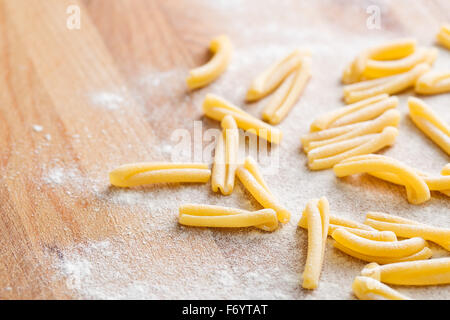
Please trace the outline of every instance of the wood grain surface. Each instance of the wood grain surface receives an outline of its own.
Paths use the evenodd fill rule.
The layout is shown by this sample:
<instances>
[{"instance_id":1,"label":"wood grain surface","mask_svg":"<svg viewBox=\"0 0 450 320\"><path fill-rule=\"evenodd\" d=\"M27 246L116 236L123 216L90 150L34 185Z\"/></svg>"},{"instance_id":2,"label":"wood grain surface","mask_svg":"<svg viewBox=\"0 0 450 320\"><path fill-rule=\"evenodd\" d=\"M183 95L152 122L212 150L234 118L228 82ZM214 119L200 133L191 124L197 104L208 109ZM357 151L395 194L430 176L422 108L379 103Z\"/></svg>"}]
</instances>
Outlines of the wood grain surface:
<instances>
[{"instance_id":1,"label":"wood grain surface","mask_svg":"<svg viewBox=\"0 0 450 320\"><path fill-rule=\"evenodd\" d=\"M351 282L365 264L333 249L329 239L320 288L313 292L302 290L300 277L306 257L306 232L295 226L308 199L326 194L334 211L361 221L366 210L384 211L450 228L450 199L434 193L432 200L420 206L407 204L404 189L369 177L354 177L338 180L331 171L308 172L299 139L315 116L342 105L340 76L344 66L363 48L396 37L415 36L421 44L431 46L441 23L450 21L450 2L446 0L396 1L352 1L122 0L0 0L0 299L109 299L196 298L341 299L352 298ZM285 135L280 151L280 171L267 179L272 189L293 213L291 223L271 234L253 230L214 230L180 227L177 223L177 206L186 202L212 203L259 210L258 205L239 183L233 196L225 197L212 193L210 185L164 185L122 190L109 186L108 171L120 164L139 161L172 160L173 134L178 128L193 133L200 122L200 132L218 127L217 122L202 118L201 103L205 93L214 92L234 102L256 116L260 115L264 102L244 105L243 98L251 79L273 61L298 46L309 46L313 53L313 78L300 102L280 126ZM450 159L418 131L407 117L406 94L401 95L402 122L398 144L384 152L430 172L438 172ZM189 69L209 60L208 44L211 37L222 33L229 34L236 49L228 72L209 87L193 92L186 91L185 78ZM428 299L449 299L449 286L419 288L398 288L412 297ZM450 123L450 100L447 94L425 98ZM381 9L381 29L368 29L366 8L372 4ZM80 6L81 29L67 29L68 5ZM441 48L436 66L450 69L450 54ZM436 256L447 254L435 246Z\"/></svg>"}]
</instances>

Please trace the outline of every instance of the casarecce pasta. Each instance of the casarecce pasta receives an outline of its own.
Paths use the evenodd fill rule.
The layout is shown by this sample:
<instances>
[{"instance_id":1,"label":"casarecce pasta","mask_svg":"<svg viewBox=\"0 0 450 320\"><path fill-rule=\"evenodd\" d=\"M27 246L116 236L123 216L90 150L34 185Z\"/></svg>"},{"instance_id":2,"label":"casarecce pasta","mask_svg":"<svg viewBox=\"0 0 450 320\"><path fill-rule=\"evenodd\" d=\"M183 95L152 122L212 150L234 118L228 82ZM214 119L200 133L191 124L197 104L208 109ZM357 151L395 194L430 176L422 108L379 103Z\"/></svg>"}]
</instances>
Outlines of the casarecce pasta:
<instances>
[{"instance_id":1,"label":"casarecce pasta","mask_svg":"<svg viewBox=\"0 0 450 320\"><path fill-rule=\"evenodd\" d=\"M433 110L421 100L417 98L411 97L408 100L409 111L411 119L417 127L443 150L450 156L450 126L441 120L437 114L435 114Z\"/></svg>"},{"instance_id":2,"label":"casarecce pasta","mask_svg":"<svg viewBox=\"0 0 450 320\"><path fill-rule=\"evenodd\" d=\"M290 218L290 212L279 203L279 202L273 195L269 189L262 176L255 161L251 157L247 157L243 165L239 166L236 171L237 176L243 185L264 208L270 208L274 210L277 214L278 220L283 223L287 223Z\"/></svg>"},{"instance_id":3,"label":"casarecce pasta","mask_svg":"<svg viewBox=\"0 0 450 320\"><path fill-rule=\"evenodd\" d=\"M406 189L408 201L414 204L420 204L430 199L430 191L426 183L423 178L417 174L415 170L395 159L385 156L369 154L371 155L356 156L345 160L334 166L334 171L337 177L342 177L359 173L376 173L380 172L395 175L401 180Z\"/></svg>"},{"instance_id":4,"label":"casarecce pasta","mask_svg":"<svg viewBox=\"0 0 450 320\"><path fill-rule=\"evenodd\" d=\"M407 38L405 39L399 39L367 49L357 56L352 62L344 71L342 81L345 84L354 83L363 80L363 73L366 67L366 64L369 59L385 61L388 60L396 60L404 58L414 53L416 49L416 39Z\"/></svg>"},{"instance_id":5,"label":"casarecce pasta","mask_svg":"<svg viewBox=\"0 0 450 320\"><path fill-rule=\"evenodd\" d=\"M179 207L179 223L183 225L205 227L226 227L230 228L241 227L248 227L253 226L266 231L273 231L278 228L278 221L275 211L271 209L265 209L253 212L245 210L234 208L213 205L195 204L186 204Z\"/></svg>"},{"instance_id":6,"label":"casarecce pasta","mask_svg":"<svg viewBox=\"0 0 450 320\"><path fill-rule=\"evenodd\" d=\"M292 74L289 78L285 79L283 83L274 94L269 101L263 112L263 119L268 122L274 125L280 123L286 116L300 97L311 75L311 61L310 57L302 57L300 60L300 64L296 67Z\"/></svg>"},{"instance_id":7,"label":"casarecce pasta","mask_svg":"<svg viewBox=\"0 0 450 320\"><path fill-rule=\"evenodd\" d=\"M386 94L381 94L374 97L369 98L335 110L320 116L314 120L310 127L310 131L312 132L354 124L360 122L374 119L386 111L397 107L398 103L398 97L390 97Z\"/></svg>"},{"instance_id":8,"label":"casarecce pasta","mask_svg":"<svg viewBox=\"0 0 450 320\"><path fill-rule=\"evenodd\" d=\"M392 231L398 236L406 238L419 237L437 243L450 252L450 228L435 227L409 220L383 213L375 212L369 212L366 216L365 224L366 224L378 230L385 231Z\"/></svg>"},{"instance_id":9,"label":"casarecce pasta","mask_svg":"<svg viewBox=\"0 0 450 320\"><path fill-rule=\"evenodd\" d=\"M239 138L239 134L236 122L231 115L226 115L221 122L221 125L223 129L221 134L218 139L215 150L215 156L213 165L211 181L212 189L216 193L219 189L223 195L227 195L231 194L234 188L235 176L235 172L238 165Z\"/></svg>"},{"instance_id":10,"label":"casarecce pasta","mask_svg":"<svg viewBox=\"0 0 450 320\"><path fill-rule=\"evenodd\" d=\"M310 56L310 51L305 49L296 49L287 56L273 64L254 79L247 93L246 100L249 101L256 101L266 96L274 91L286 78L290 74L298 68L301 64L302 58Z\"/></svg>"},{"instance_id":11,"label":"casarecce pasta","mask_svg":"<svg viewBox=\"0 0 450 320\"><path fill-rule=\"evenodd\" d=\"M381 133L368 134L318 147L307 153L309 169L314 170L320 170L330 168L348 158L360 155L366 155L375 152L393 144L398 134L398 130L394 127L385 127Z\"/></svg>"},{"instance_id":12,"label":"casarecce pasta","mask_svg":"<svg viewBox=\"0 0 450 320\"><path fill-rule=\"evenodd\" d=\"M432 250L427 247L425 247L421 250L408 256L397 258L399 257L387 257L368 255L357 252L335 241L333 244L334 247L343 252L355 258L368 262L375 262L379 264L387 264L399 262L412 261L429 259L433 255Z\"/></svg>"},{"instance_id":13,"label":"casarecce pasta","mask_svg":"<svg viewBox=\"0 0 450 320\"><path fill-rule=\"evenodd\" d=\"M324 255L329 224L329 204L326 198L322 197L321 199L314 199L309 201L306 206L304 213L306 215L308 227L308 244L307 257L303 274L303 288L309 289L313 289L317 288L323 263Z\"/></svg>"},{"instance_id":14,"label":"casarecce pasta","mask_svg":"<svg viewBox=\"0 0 450 320\"><path fill-rule=\"evenodd\" d=\"M438 34L437 35L437 41L443 46L450 50L450 24L447 24L442 26Z\"/></svg>"},{"instance_id":15,"label":"casarecce pasta","mask_svg":"<svg viewBox=\"0 0 450 320\"><path fill-rule=\"evenodd\" d=\"M450 71L429 71L420 77L417 81L415 85L415 92L422 94L438 94L443 93L450 92Z\"/></svg>"},{"instance_id":16,"label":"casarecce pasta","mask_svg":"<svg viewBox=\"0 0 450 320\"><path fill-rule=\"evenodd\" d=\"M410 298L402 294L388 286L375 279L368 277L361 276L357 276L352 284L352 288L353 292L358 299L363 300L411 300Z\"/></svg>"},{"instance_id":17,"label":"casarecce pasta","mask_svg":"<svg viewBox=\"0 0 450 320\"><path fill-rule=\"evenodd\" d=\"M206 116L218 121L222 121L223 118L228 115L232 116L236 122L238 127L244 130L250 130L256 134L261 138L273 143L280 143L282 138L282 132L278 129L252 116L236 106L213 94L207 94L203 103L203 110Z\"/></svg>"},{"instance_id":18,"label":"casarecce pasta","mask_svg":"<svg viewBox=\"0 0 450 320\"><path fill-rule=\"evenodd\" d=\"M228 65L231 58L232 50L232 45L230 39L225 35L221 35L211 40L210 45L210 51L214 53L213 58L209 62L202 66L189 71L189 76L186 81L189 88L191 89L195 89L203 87L214 81L216 79L224 72Z\"/></svg>"},{"instance_id":19,"label":"casarecce pasta","mask_svg":"<svg viewBox=\"0 0 450 320\"><path fill-rule=\"evenodd\" d=\"M388 264L381 266L376 263L369 263L362 271L362 275L370 277L382 282L399 285L429 285L450 284L450 257L442 258L424 260L403 262Z\"/></svg>"},{"instance_id":20,"label":"casarecce pasta","mask_svg":"<svg viewBox=\"0 0 450 320\"><path fill-rule=\"evenodd\" d=\"M406 72L392 76L369 80L345 86L344 89L344 99L346 103L352 103L384 93L389 94L394 94L405 90L410 87L414 86L418 78L428 71L430 69L430 65L426 63L420 63L410 70Z\"/></svg>"},{"instance_id":21,"label":"casarecce pasta","mask_svg":"<svg viewBox=\"0 0 450 320\"><path fill-rule=\"evenodd\" d=\"M400 113L396 110L390 110L386 111L381 115L375 119L369 120L354 124L350 124L342 127L326 129L321 131L313 132L303 136L301 139L304 150L308 152L313 149L352 138L368 134L379 133L385 128L389 126L397 127L400 120Z\"/></svg>"},{"instance_id":22,"label":"casarecce pasta","mask_svg":"<svg viewBox=\"0 0 450 320\"><path fill-rule=\"evenodd\" d=\"M181 163L145 162L143 163L136 163L123 165L110 172L110 181L112 185L120 187L129 187L154 183L166 183L181 182L206 183L210 178L211 172L207 164L197 163Z\"/></svg>"},{"instance_id":23,"label":"casarecce pasta","mask_svg":"<svg viewBox=\"0 0 450 320\"><path fill-rule=\"evenodd\" d=\"M423 250L426 246L426 242L423 238L417 237L399 241L379 241L363 238L341 228L337 228L332 235L333 239L341 245L363 255L393 258L401 258L409 256Z\"/></svg>"}]
</instances>

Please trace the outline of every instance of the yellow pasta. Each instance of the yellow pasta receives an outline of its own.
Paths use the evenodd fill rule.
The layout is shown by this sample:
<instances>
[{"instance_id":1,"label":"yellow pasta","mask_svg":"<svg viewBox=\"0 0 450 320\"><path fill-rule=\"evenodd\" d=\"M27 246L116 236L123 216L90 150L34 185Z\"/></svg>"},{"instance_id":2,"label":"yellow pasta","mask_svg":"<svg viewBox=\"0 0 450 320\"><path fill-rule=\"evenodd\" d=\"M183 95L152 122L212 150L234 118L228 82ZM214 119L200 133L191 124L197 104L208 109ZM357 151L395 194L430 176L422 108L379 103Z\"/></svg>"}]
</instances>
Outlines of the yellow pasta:
<instances>
[{"instance_id":1,"label":"yellow pasta","mask_svg":"<svg viewBox=\"0 0 450 320\"><path fill-rule=\"evenodd\" d=\"M408 39L399 39L367 49L357 56L355 60L344 70L342 81L343 83L348 84L363 80L363 73L366 68L366 64L369 59L374 60L396 60L404 58L414 53L416 49L416 40L407 38Z\"/></svg>"},{"instance_id":2,"label":"yellow pasta","mask_svg":"<svg viewBox=\"0 0 450 320\"><path fill-rule=\"evenodd\" d=\"M386 111L397 107L398 103L398 97L390 97L386 94L382 94L347 106L322 115L315 119L311 125L310 130L312 132L333 128L340 127L368 120L374 119Z\"/></svg>"},{"instance_id":3,"label":"yellow pasta","mask_svg":"<svg viewBox=\"0 0 450 320\"><path fill-rule=\"evenodd\" d=\"M232 116L226 115L221 122L223 128L222 133L219 137L217 143L215 150L215 155L211 180L212 190L216 193L219 189L224 195L228 195L232 193L234 187L235 173L238 163L239 138L239 134L236 122L235 121Z\"/></svg>"},{"instance_id":4,"label":"yellow pasta","mask_svg":"<svg viewBox=\"0 0 450 320\"><path fill-rule=\"evenodd\" d=\"M352 103L384 93L389 94L394 94L405 90L410 87L414 86L418 78L430 69L430 65L426 63L420 63L410 70L406 72L396 75L362 82L345 86L344 89L344 99L346 103Z\"/></svg>"},{"instance_id":5,"label":"yellow pasta","mask_svg":"<svg viewBox=\"0 0 450 320\"><path fill-rule=\"evenodd\" d=\"M277 214L279 222L286 223L290 220L290 212L279 203L279 202L268 189L268 188L261 175L257 167L255 162L250 158L252 157L247 157L245 161L244 165L239 166L236 171L238 177L241 182L245 187L261 205L265 208L270 208L274 210Z\"/></svg>"},{"instance_id":6,"label":"yellow pasta","mask_svg":"<svg viewBox=\"0 0 450 320\"><path fill-rule=\"evenodd\" d=\"M296 70L301 63L302 58L310 55L309 50L297 49L287 56L272 65L258 76L256 78L252 83L247 93L246 100L249 101L256 101L266 96L275 90L286 78L290 74L295 70Z\"/></svg>"},{"instance_id":7,"label":"yellow pasta","mask_svg":"<svg viewBox=\"0 0 450 320\"><path fill-rule=\"evenodd\" d=\"M330 144L311 150L308 154L308 165L311 170L320 170L330 168L348 158L360 155L366 155L380 150L393 144L398 134L398 130L394 127L385 127L382 132L374 134L369 134Z\"/></svg>"},{"instance_id":8,"label":"yellow pasta","mask_svg":"<svg viewBox=\"0 0 450 320\"><path fill-rule=\"evenodd\" d=\"M368 59L363 73L363 77L367 79L371 79L380 78L397 74L406 72L410 70L420 63L427 63L431 65L436 59L438 54L437 49L433 48L429 49L425 48L419 48L413 53L403 58L394 60L380 60Z\"/></svg>"},{"instance_id":9,"label":"yellow pasta","mask_svg":"<svg viewBox=\"0 0 450 320\"><path fill-rule=\"evenodd\" d=\"M314 199L307 203L304 213L306 215L308 223L308 246L307 257L303 274L303 288L308 289L313 289L317 288L323 263L325 249L329 223L329 204L326 198L322 197L320 200Z\"/></svg>"},{"instance_id":10,"label":"yellow pasta","mask_svg":"<svg viewBox=\"0 0 450 320\"><path fill-rule=\"evenodd\" d=\"M396 241L397 239L395 233L391 232L381 232L377 231L371 227L357 222L336 216L329 214L330 223L329 221L328 235L331 236L334 231L339 228L342 228L352 233L364 238L373 240L382 241ZM298 224L301 228L308 229L307 217L304 211Z\"/></svg>"},{"instance_id":11,"label":"yellow pasta","mask_svg":"<svg viewBox=\"0 0 450 320\"><path fill-rule=\"evenodd\" d=\"M409 111L410 113L410 117L414 123L417 127L443 150L450 156L450 126L441 120L437 114L435 114L433 110L421 100L417 98L411 97L408 100Z\"/></svg>"},{"instance_id":12,"label":"yellow pasta","mask_svg":"<svg viewBox=\"0 0 450 320\"><path fill-rule=\"evenodd\" d=\"M227 35L222 35L213 39L210 43L210 51L214 53L213 58L209 62L202 66L194 69L189 72L189 76L186 81L189 88L191 89L195 89L203 87L214 81L216 79L224 72L228 65L231 58L232 50L232 45L230 40Z\"/></svg>"},{"instance_id":13,"label":"yellow pasta","mask_svg":"<svg viewBox=\"0 0 450 320\"><path fill-rule=\"evenodd\" d=\"M179 207L179 220L181 224L193 226L214 227L245 227L254 226L265 231L273 231L278 228L278 222L276 214L272 209L266 209L253 212L235 208L225 207L213 205L195 204L186 204Z\"/></svg>"},{"instance_id":14,"label":"yellow pasta","mask_svg":"<svg viewBox=\"0 0 450 320\"><path fill-rule=\"evenodd\" d=\"M343 252L355 258L368 262L375 262L379 264L387 264L400 262L422 260L429 259L432 255L432 250L426 247L416 253L412 254L408 256L399 258L374 256L359 253L337 242L334 242L334 247Z\"/></svg>"},{"instance_id":15,"label":"yellow pasta","mask_svg":"<svg viewBox=\"0 0 450 320\"><path fill-rule=\"evenodd\" d=\"M211 175L211 172L206 164L198 163L166 163L158 162L154 163L150 162L145 162L143 163L136 163L123 165L111 171L109 175L111 184L118 187L129 187L154 183L168 183L181 182L206 183L209 179Z\"/></svg>"},{"instance_id":16,"label":"yellow pasta","mask_svg":"<svg viewBox=\"0 0 450 320\"><path fill-rule=\"evenodd\" d=\"M366 239L358 236L342 228L338 228L333 232L332 237L340 244L356 252L366 255L383 257L400 258L408 256L420 251L426 246L426 242L423 238L415 237L410 239L399 241L378 241Z\"/></svg>"},{"instance_id":17,"label":"yellow pasta","mask_svg":"<svg viewBox=\"0 0 450 320\"><path fill-rule=\"evenodd\" d=\"M442 26L438 34L437 35L437 41L443 46L450 50L450 25L448 24Z\"/></svg>"},{"instance_id":18,"label":"yellow pasta","mask_svg":"<svg viewBox=\"0 0 450 320\"><path fill-rule=\"evenodd\" d=\"M305 151L309 151L316 148L360 136L369 134L378 133L388 126L398 126L400 119L400 113L396 110L390 109L375 119L362 122L358 124L352 124L341 127L328 129L321 131L313 132L302 137L302 143ZM343 130L339 130L339 128L344 128Z\"/></svg>"},{"instance_id":19,"label":"yellow pasta","mask_svg":"<svg viewBox=\"0 0 450 320\"><path fill-rule=\"evenodd\" d=\"M450 258L443 258L404 262L394 263L381 266L375 263L368 264L362 271L362 275L370 277L382 282L399 285L429 285L450 284Z\"/></svg>"},{"instance_id":20,"label":"yellow pasta","mask_svg":"<svg viewBox=\"0 0 450 320\"><path fill-rule=\"evenodd\" d=\"M223 118L228 115L232 116L236 122L238 127L244 130L250 130L256 134L261 138L273 143L280 143L282 138L282 132L278 129L273 127L249 114L225 100L213 94L207 94L203 104L203 110L206 116L218 121L222 121Z\"/></svg>"},{"instance_id":21,"label":"yellow pasta","mask_svg":"<svg viewBox=\"0 0 450 320\"><path fill-rule=\"evenodd\" d=\"M450 71L429 71L420 77L417 81L415 85L415 92L422 94L438 94L443 93L450 92Z\"/></svg>"},{"instance_id":22,"label":"yellow pasta","mask_svg":"<svg viewBox=\"0 0 450 320\"><path fill-rule=\"evenodd\" d=\"M299 98L311 76L311 59L308 57L302 57L300 65L294 70L292 77L288 78L284 82L269 101L263 112L263 119L274 125L281 122L292 108Z\"/></svg>"},{"instance_id":23,"label":"yellow pasta","mask_svg":"<svg viewBox=\"0 0 450 320\"><path fill-rule=\"evenodd\" d=\"M369 277L359 276L355 278L355 279L352 285L353 292L358 299L363 300L411 300L410 298L404 295L384 284L379 281Z\"/></svg>"},{"instance_id":24,"label":"yellow pasta","mask_svg":"<svg viewBox=\"0 0 450 320\"><path fill-rule=\"evenodd\" d=\"M441 175L450 175L450 163L449 163L445 165L441 172Z\"/></svg>"},{"instance_id":25,"label":"yellow pasta","mask_svg":"<svg viewBox=\"0 0 450 320\"><path fill-rule=\"evenodd\" d=\"M365 225L366 224L378 230L387 231L392 231L397 235L405 238L420 237L438 244L445 248L446 250L450 251L450 229L448 228L435 227L419 223L414 224L410 223L395 222L382 220L378 220L379 213L375 213L369 212L366 217ZM392 216L392 220L398 219L399 217ZM386 219L383 215L380 219Z\"/></svg>"},{"instance_id":26,"label":"yellow pasta","mask_svg":"<svg viewBox=\"0 0 450 320\"><path fill-rule=\"evenodd\" d=\"M342 177L359 173L367 173L386 172L398 176L402 183L406 187L408 202L415 204L420 204L430 199L430 191L426 183L422 177L417 174L415 170L409 167L397 160L386 156L376 155L367 155L363 156L358 156L347 159L334 166L334 171L337 177Z\"/></svg>"}]
</instances>

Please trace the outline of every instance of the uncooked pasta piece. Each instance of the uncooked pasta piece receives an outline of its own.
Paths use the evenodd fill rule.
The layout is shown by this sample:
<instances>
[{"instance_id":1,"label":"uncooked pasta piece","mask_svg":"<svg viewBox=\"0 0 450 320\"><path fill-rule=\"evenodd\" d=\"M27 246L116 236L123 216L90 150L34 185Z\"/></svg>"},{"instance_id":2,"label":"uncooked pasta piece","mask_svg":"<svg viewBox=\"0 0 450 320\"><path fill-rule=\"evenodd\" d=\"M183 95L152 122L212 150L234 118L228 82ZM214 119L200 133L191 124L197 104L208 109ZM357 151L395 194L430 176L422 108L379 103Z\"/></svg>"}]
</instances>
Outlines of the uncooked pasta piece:
<instances>
[{"instance_id":1,"label":"uncooked pasta piece","mask_svg":"<svg viewBox=\"0 0 450 320\"><path fill-rule=\"evenodd\" d=\"M194 69L189 72L189 76L186 81L189 88L191 89L195 89L203 87L207 85L216 79L224 72L228 65L231 58L232 50L232 45L230 40L227 35L222 35L213 39L210 43L210 51L215 54L209 62L202 66Z\"/></svg>"},{"instance_id":2,"label":"uncooked pasta piece","mask_svg":"<svg viewBox=\"0 0 450 320\"><path fill-rule=\"evenodd\" d=\"M381 266L375 263L368 264L362 271L362 275L370 277L382 282L399 285L431 285L450 284L450 257L443 258L404 262L388 264Z\"/></svg>"},{"instance_id":3,"label":"uncooked pasta piece","mask_svg":"<svg viewBox=\"0 0 450 320\"><path fill-rule=\"evenodd\" d=\"M262 180L262 176L259 171L251 157L247 157L244 164L237 168L236 173L239 179L244 186L253 196L264 208L270 208L274 210L277 214L279 222L286 223L290 220L290 212L279 203L279 202L268 189L266 183Z\"/></svg>"},{"instance_id":4,"label":"uncooked pasta piece","mask_svg":"<svg viewBox=\"0 0 450 320\"><path fill-rule=\"evenodd\" d=\"M337 242L334 242L334 247L343 252L355 258L368 262L375 262L379 264L387 264L399 262L412 261L429 259L432 255L432 250L426 247L416 253L405 257L397 258L387 257L373 256L359 253Z\"/></svg>"},{"instance_id":5,"label":"uncooked pasta piece","mask_svg":"<svg viewBox=\"0 0 450 320\"><path fill-rule=\"evenodd\" d=\"M347 159L334 166L334 171L337 177L342 177L359 173L387 172L397 176L402 182L406 189L408 201L414 204L420 204L430 199L430 191L426 183L423 178L417 174L415 170L395 159L385 156L371 154L371 155L358 156Z\"/></svg>"},{"instance_id":6,"label":"uncooked pasta piece","mask_svg":"<svg viewBox=\"0 0 450 320\"><path fill-rule=\"evenodd\" d=\"M420 77L417 81L415 85L415 91L420 94L438 94L443 93L450 92L450 71L429 71Z\"/></svg>"},{"instance_id":7,"label":"uncooked pasta piece","mask_svg":"<svg viewBox=\"0 0 450 320\"><path fill-rule=\"evenodd\" d=\"M236 122L235 121L232 116L227 115L223 119L221 123L223 129L221 134L218 139L215 150L215 156L213 165L211 181L212 189L216 193L219 189L223 195L227 195L231 194L234 188L235 172L238 164L239 134Z\"/></svg>"},{"instance_id":8,"label":"uncooked pasta piece","mask_svg":"<svg viewBox=\"0 0 450 320\"><path fill-rule=\"evenodd\" d=\"M358 236L342 228L339 228L333 232L332 237L340 244L356 252L366 255L383 257L398 258L406 257L422 250L426 246L426 242L424 239L417 237L405 240L388 242L389 241L378 241L366 239Z\"/></svg>"},{"instance_id":9,"label":"uncooked pasta piece","mask_svg":"<svg viewBox=\"0 0 450 320\"><path fill-rule=\"evenodd\" d=\"M136 163L123 165L111 171L109 175L111 184L118 187L129 187L154 183L195 182L205 183L209 180L211 173L207 164L197 163L181 163L146 162L142 163Z\"/></svg>"},{"instance_id":10,"label":"uncooked pasta piece","mask_svg":"<svg viewBox=\"0 0 450 320\"><path fill-rule=\"evenodd\" d=\"M441 175L450 175L450 163L449 163L445 165L441 172Z\"/></svg>"},{"instance_id":11,"label":"uncooked pasta piece","mask_svg":"<svg viewBox=\"0 0 450 320\"><path fill-rule=\"evenodd\" d=\"M366 64L369 59L376 60L396 60L404 58L414 53L416 49L416 40L408 38L406 39L399 39L382 44L365 50L360 54L356 58L344 71L342 82L348 84L360 81L363 79L363 73L366 67Z\"/></svg>"},{"instance_id":12,"label":"uncooked pasta piece","mask_svg":"<svg viewBox=\"0 0 450 320\"><path fill-rule=\"evenodd\" d=\"M347 106L329 112L320 116L314 120L310 127L310 131L312 132L339 127L355 123L373 119L384 113L386 110L396 108L398 104L398 97L390 97L386 94L382 94Z\"/></svg>"},{"instance_id":13,"label":"uncooked pasta piece","mask_svg":"<svg viewBox=\"0 0 450 320\"><path fill-rule=\"evenodd\" d=\"M393 144L398 134L398 130L394 127L389 126L383 129L382 133L370 134L334 143L311 150L308 154L308 165L311 170L320 170L330 168L348 158L360 155L366 155L380 150Z\"/></svg>"},{"instance_id":14,"label":"uncooked pasta piece","mask_svg":"<svg viewBox=\"0 0 450 320\"><path fill-rule=\"evenodd\" d=\"M245 210L234 208L213 205L195 204L186 204L179 207L179 218L181 224L193 226L214 227L243 227L254 226L265 231L272 231L278 228L278 222L276 214L272 209L266 209L253 212Z\"/></svg>"},{"instance_id":15,"label":"uncooked pasta piece","mask_svg":"<svg viewBox=\"0 0 450 320\"><path fill-rule=\"evenodd\" d=\"M406 223L398 222L402 218L393 216L392 217L391 221L379 220L378 221L379 213L373 213L369 212L366 217L365 225L366 224L378 230L387 231L393 231L397 235L405 238L420 237L438 244L445 248L446 250L450 251L450 228L435 227L419 223ZM381 219L385 219L382 215ZM392 220L397 221L397 222L393 222Z\"/></svg>"},{"instance_id":16,"label":"uncooked pasta piece","mask_svg":"<svg viewBox=\"0 0 450 320\"><path fill-rule=\"evenodd\" d=\"M222 121L223 118L228 115L232 116L236 122L238 127L244 130L250 130L256 134L261 138L273 143L280 143L282 138L282 132L278 129L273 127L249 114L225 100L213 94L207 94L203 104L203 110L206 116L218 121Z\"/></svg>"},{"instance_id":17,"label":"uncooked pasta piece","mask_svg":"<svg viewBox=\"0 0 450 320\"><path fill-rule=\"evenodd\" d=\"M418 48L415 52L403 58L394 60L380 60L368 59L363 73L363 77L370 79L380 78L384 77L398 74L403 73L410 70L420 63L427 63L431 65L437 57L438 53L437 49L433 48Z\"/></svg>"},{"instance_id":18,"label":"uncooked pasta piece","mask_svg":"<svg viewBox=\"0 0 450 320\"><path fill-rule=\"evenodd\" d=\"M437 35L437 41L443 46L450 50L450 25L448 24L442 26L438 34Z\"/></svg>"},{"instance_id":19,"label":"uncooked pasta piece","mask_svg":"<svg viewBox=\"0 0 450 320\"><path fill-rule=\"evenodd\" d=\"M415 225L422 225L422 224L416 221L409 219L397 216L384 213L380 212L375 212L371 211L366 214L366 219L370 219L387 222L394 223L404 224Z\"/></svg>"},{"instance_id":20,"label":"uncooked pasta piece","mask_svg":"<svg viewBox=\"0 0 450 320\"><path fill-rule=\"evenodd\" d=\"M311 51L303 49L297 49L285 57L275 63L255 78L248 91L246 97L247 101L255 101L261 99L275 90L286 78L290 74L297 69L301 62L302 57L309 56Z\"/></svg>"},{"instance_id":21,"label":"uncooked pasta piece","mask_svg":"<svg viewBox=\"0 0 450 320\"><path fill-rule=\"evenodd\" d=\"M316 148L356 137L380 132L385 128L389 126L397 127L400 120L400 115L399 111L390 109L375 119L366 121L359 123L361 125L348 125L343 127L333 128L311 133L301 139L304 141L304 148L306 152ZM343 130L341 134L330 133L326 131L335 131L340 128L347 128L351 126L354 126L348 130ZM328 136L330 138L323 138ZM323 133L320 136L319 133Z\"/></svg>"},{"instance_id":22,"label":"uncooked pasta piece","mask_svg":"<svg viewBox=\"0 0 450 320\"><path fill-rule=\"evenodd\" d=\"M308 289L313 289L317 288L323 263L325 249L329 223L329 204L326 198L322 197L320 200L316 199L310 200L307 204L304 213L307 217L308 229L308 246L307 257L303 274L303 288Z\"/></svg>"},{"instance_id":23,"label":"uncooked pasta piece","mask_svg":"<svg viewBox=\"0 0 450 320\"><path fill-rule=\"evenodd\" d=\"M274 125L280 123L286 116L300 97L307 83L311 76L311 61L310 57L302 57L300 65L294 70L292 76L284 81L284 82L269 101L263 112L263 119Z\"/></svg>"},{"instance_id":24,"label":"uncooked pasta piece","mask_svg":"<svg viewBox=\"0 0 450 320\"><path fill-rule=\"evenodd\" d=\"M433 110L421 100L417 98L411 97L408 100L409 111L410 113L410 117L414 123L417 127L443 150L450 156L450 126L441 120L439 116L435 114Z\"/></svg>"},{"instance_id":25,"label":"uncooked pasta piece","mask_svg":"<svg viewBox=\"0 0 450 320\"><path fill-rule=\"evenodd\" d=\"M410 298L404 295L384 284L379 281L369 277L359 276L355 278L355 279L352 285L353 292L358 299L363 300L411 300Z\"/></svg>"},{"instance_id":26,"label":"uncooked pasta piece","mask_svg":"<svg viewBox=\"0 0 450 320\"><path fill-rule=\"evenodd\" d=\"M412 69L404 73L388 77L365 81L360 83L344 86L344 99L346 103L353 103L374 96L384 93L389 94L395 94L414 86L418 78L430 69L430 65L426 63L422 63L417 65Z\"/></svg>"}]
</instances>

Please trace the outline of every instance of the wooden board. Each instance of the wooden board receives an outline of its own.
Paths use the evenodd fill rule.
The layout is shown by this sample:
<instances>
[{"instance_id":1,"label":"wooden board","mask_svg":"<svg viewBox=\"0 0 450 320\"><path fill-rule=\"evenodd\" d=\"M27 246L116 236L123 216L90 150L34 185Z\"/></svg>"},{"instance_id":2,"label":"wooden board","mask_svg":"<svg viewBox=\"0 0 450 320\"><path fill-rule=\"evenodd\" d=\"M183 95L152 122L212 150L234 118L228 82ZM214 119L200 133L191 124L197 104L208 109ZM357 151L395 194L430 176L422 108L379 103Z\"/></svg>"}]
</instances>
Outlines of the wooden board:
<instances>
[{"instance_id":1,"label":"wooden board","mask_svg":"<svg viewBox=\"0 0 450 320\"><path fill-rule=\"evenodd\" d=\"M336 179L331 171L308 172L299 139L315 116L342 105L340 75L344 66L363 48L396 37L413 36L424 45L431 45L441 22L450 22L450 5L448 1L315 1L159 0L79 0L2 0L0 7L0 299L216 298L335 299L351 298L351 282L365 264L334 250L329 240L320 287L314 293L301 290L300 277L306 257L306 232L295 227L307 199L326 195L334 212L362 221L365 210L379 210L449 227L449 199L435 193L432 200L420 206L408 205L403 189L368 177ZM200 132L219 127L216 122L202 118L201 101L208 91L220 94L258 117L266 101L245 106L243 98L251 79L273 61L298 46L309 46L313 53L313 78L300 102L281 125L285 138L279 149L280 169L267 179L273 190L293 213L292 222L272 234L253 230L222 231L184 228L177 225L177 206L186 202L214 203L257 210L259 206L239 183L231 197L224 197L211 193L209 185L152 186L123 191L109 186L108 171L120 164L147 160L171 160L177 144L176 133ZM403 93L400 108L403 116L398 144L384 152L430 172L438 172L450 159L419 132L409 120ZM232 64L226 74L208 88L188 93L184 82L188 70L209 60L207 46L210 39L220 33L228 33L235 46ZM449 286L399 289L413 298L450 298ZM446 121L450 123L449 95L426 98ZM381 29L368 29L366 8L374 4L381 9ZM81 29L67 29L68 6L74 4L80 7ZM441 48L436 67L450 68L450 54ZM434 246L437 256L447 254ZM185 154L179 159L196 160Z\"/></svg>"}]
</instances>

